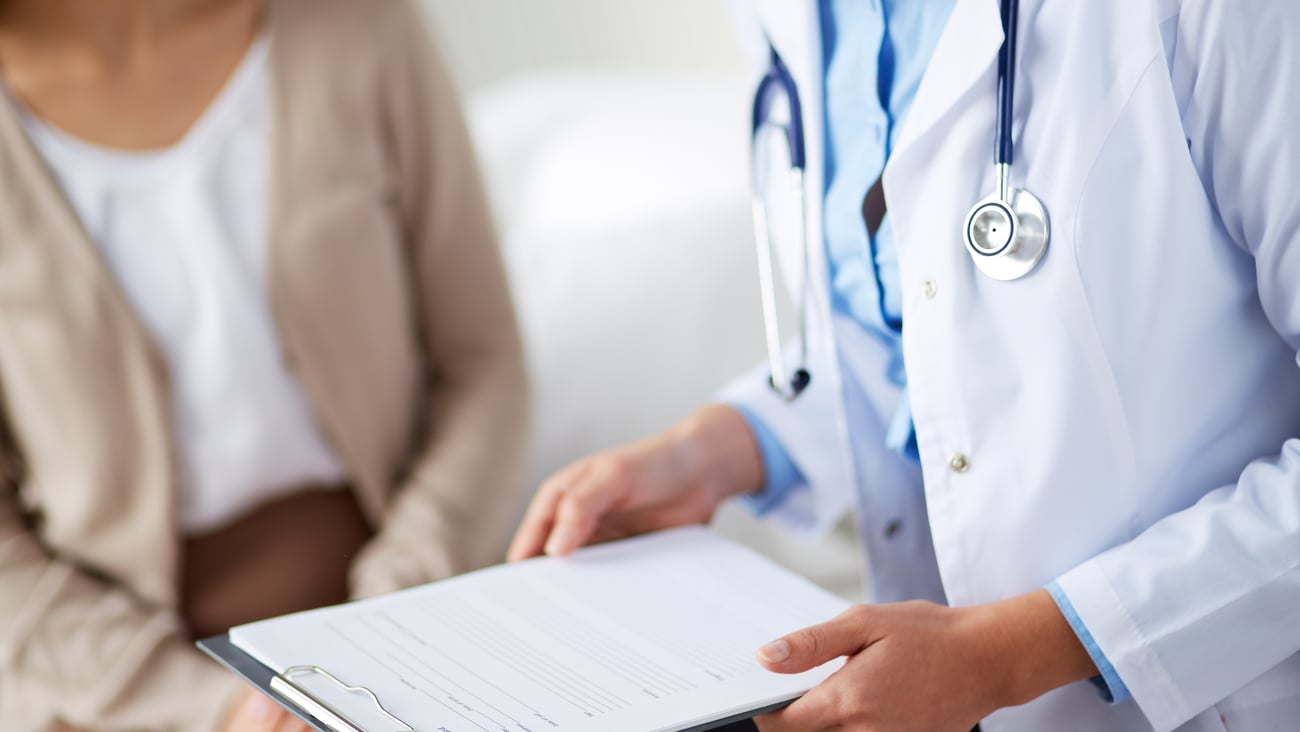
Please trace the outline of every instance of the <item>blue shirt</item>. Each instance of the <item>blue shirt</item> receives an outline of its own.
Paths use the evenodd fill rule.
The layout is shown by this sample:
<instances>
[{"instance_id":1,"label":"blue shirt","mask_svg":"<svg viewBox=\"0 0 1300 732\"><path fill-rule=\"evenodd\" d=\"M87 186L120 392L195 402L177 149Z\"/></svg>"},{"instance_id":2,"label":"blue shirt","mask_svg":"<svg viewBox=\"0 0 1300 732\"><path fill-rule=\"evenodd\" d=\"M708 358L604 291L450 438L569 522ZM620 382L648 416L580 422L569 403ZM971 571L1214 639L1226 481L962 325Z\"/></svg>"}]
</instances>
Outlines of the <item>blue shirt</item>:
<instances>
[{"instance_id":1,"label":"blue shirt","mask_svg":"<svg viewBox=\"0 0 1300 732\"><path fill-rule=\"evenodd\" d=\"M887 212L874 237L869 236L862 213L863 200L884 169L956 0L823 0L819 3L823 43L825 118L825 172L824 225L834 311L845 314L886 344L893 354L888 377L904 390L887 434L887 445L914 460L918 458L902 353L902 302L893 229Z\"/></svg>"},{"instance_id":2,"label":"blue shirt","mask_svg":"<svg viewBox=\"0 0 1300 732\"><path fill-rule=\"evenodd\" d=\"M903 392L886 437L889 446L914 460L918 458L902 350L902 299L893 232L887 212L874 238L868 234L862 210L866 194L882 173L956 0L819 0L823 53L825 131L824 228L834 312L848 316L893 351L888 376ZM787 495L805 480L775 435L754 415L742 409L762 453L766 481L762 492L747 499L752 509L761 514L781 504ZM1054 583L1047 588L1102 674L1094 682L1108 701L1121 702L1131 695L1059 586Z\"/></svg>"}]
</instances>

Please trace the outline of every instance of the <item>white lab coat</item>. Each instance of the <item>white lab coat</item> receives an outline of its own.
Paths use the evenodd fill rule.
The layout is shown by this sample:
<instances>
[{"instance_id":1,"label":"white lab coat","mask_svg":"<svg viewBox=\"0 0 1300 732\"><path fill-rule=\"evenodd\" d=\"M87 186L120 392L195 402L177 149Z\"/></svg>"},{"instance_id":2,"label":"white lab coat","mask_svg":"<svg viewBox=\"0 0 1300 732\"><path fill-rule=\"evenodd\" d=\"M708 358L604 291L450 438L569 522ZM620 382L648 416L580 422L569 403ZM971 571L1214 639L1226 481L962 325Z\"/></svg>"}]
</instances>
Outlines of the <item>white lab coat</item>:
<instances>
[{"instance_id":1,"label":"white lab coat","mask_svg":"<svg viewBox=\"0 0 1300 732\"><path fill-rule=\"evenodd\" d=\"M978 274L963 246L963 217L992 187L996 59L1002 37L997 0L958 0L884 176L904 292L904 351L922 463L919 471L884 448L883 431L898 396L885 377L887 352L853 323L831 312L820 213L823 116L819 26L813 0L737 1L737 19L758 69L767 69L766 33L800 86L809 161L812 385L789 406L768 391L763 368L737 381L724 396L755 411L777 435L809 482L778 510L779 521L813 532L854 508L879 601L928 596L963 606L1018 595L1058 580L1134 699L1110 706L1084 681L985 720L985 732L1188 730L1300 730L1300 270L1300 6L1296 0L1023 0L1021 11L1013 182L1038 194L1051 215L1052 243L1039 269L1020 281L998 282ZM797 271L797 249L779 251L786 277ZM964 473L949 464L959 454L969 461Z\"/></svg>"}]
</instances>

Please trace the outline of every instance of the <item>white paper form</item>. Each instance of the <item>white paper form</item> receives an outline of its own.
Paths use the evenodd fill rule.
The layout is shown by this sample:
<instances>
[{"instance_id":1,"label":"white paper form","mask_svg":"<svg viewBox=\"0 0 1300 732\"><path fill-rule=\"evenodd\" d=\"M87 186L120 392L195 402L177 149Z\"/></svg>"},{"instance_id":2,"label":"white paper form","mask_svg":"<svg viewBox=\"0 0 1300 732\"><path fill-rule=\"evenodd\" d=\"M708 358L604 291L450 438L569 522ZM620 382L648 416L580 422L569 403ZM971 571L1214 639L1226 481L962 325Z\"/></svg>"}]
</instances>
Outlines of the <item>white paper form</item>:
<instances>
[{"instance_id":1,"label":"white paper form","mask_svg":"<svg viewBox=\"0 0 1300 732\"><path fill-rule=\"evenodd\" d=\"M838 662L799 676L782 676L763 671L753 656L759 646L793 630L831 618L848 604L761 557L702 528L688 528L586 549L567 559L544 558L498 567L372 600L260 622L231 630L231 639L241 649L275 671L302 665L323 667L348 684L372 689L388 710L421 732L541 732L548 729L584 732L652 732L678 730L795 698L839 667Z\"/></svg>"}]
</instances>

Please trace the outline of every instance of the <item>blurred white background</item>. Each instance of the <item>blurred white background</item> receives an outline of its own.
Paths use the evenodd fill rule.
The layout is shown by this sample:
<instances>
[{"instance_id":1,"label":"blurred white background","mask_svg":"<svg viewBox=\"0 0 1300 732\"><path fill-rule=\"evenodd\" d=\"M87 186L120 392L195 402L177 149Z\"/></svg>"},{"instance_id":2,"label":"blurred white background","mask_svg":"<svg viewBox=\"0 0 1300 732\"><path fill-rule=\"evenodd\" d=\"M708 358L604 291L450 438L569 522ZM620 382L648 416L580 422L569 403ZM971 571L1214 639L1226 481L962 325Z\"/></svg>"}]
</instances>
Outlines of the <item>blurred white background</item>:
<instances>
[{"instance_id":1,"label":"blurred white background","mask_svg":"<svg viewBox=\"0 0 1300 732\"><path fill-rule=\"evenodd\" d=\"M423 0L459 80L465 89L471 91L520 73L545 68L602 68L674 70L739 74L743 71L743 63L730 32L725 0L657 0L650 2L612 0Z\"/></svg>"},{"instance_id":2,"label":"blurred white background","mask_svg":"<svg viewBox=\"0 0 1300 732\"><path fill-rule=\"evenodd\" d=\"M652 3L593 0L424 0L437 36L467 99L468 112L503 236L503 245L528 348L535 389L534 447L527 477L531 486L577 457L658 431L707 401L726 381L760 362L763 344L748 194L749 92L743 61L730 27L725 0L658 0ZM719 519L719 528L843 595L857 598L860 587L855 545L848 529L813 543L792 541L733 507Z\"/></svg>"}]
</instances>

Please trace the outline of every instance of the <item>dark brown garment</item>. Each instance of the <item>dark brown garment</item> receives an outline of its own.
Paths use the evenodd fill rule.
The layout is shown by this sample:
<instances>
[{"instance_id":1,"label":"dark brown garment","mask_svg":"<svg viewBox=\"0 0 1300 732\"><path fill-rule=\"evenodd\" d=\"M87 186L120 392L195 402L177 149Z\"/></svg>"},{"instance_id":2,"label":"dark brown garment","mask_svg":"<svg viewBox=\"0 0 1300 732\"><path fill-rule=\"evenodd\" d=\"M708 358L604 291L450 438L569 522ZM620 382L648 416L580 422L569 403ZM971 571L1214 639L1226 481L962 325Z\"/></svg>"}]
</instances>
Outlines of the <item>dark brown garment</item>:
<instances>
[{"instance_id":1,"label":"dark brown garment","mask_svg":"<svg viewBox=\"0 0 1300 732\"><path fill-rule=\"evenodd\" d=\"M207 535L186 540L183 548L182 611L194 639L217 635L234 626L284 614L342 603L348 600L347 578L352 559L373 534L351 490L314 489L301 491L265 505L231 525ZM85 732L69 725L56 724L50 732Z\"/></svg>"},{"instance_id":2,"label":"dark brown garment","mask_svg":"<svg viewBox=\"0 0 1300 732\"><path fill-rule=\"evenodd\" d=\"M372 533L351 490L309 490L269 503L233 524L208 535L187 540L184 545L181 609L194 639L219 634L236 625L280 615L345 602L348 598L347 578L351 562Z\"/></svg>"}]
</instances>

